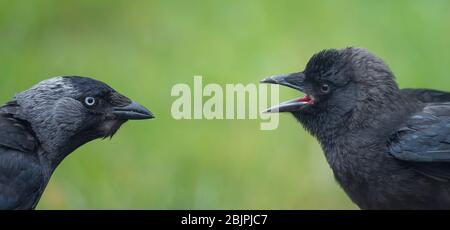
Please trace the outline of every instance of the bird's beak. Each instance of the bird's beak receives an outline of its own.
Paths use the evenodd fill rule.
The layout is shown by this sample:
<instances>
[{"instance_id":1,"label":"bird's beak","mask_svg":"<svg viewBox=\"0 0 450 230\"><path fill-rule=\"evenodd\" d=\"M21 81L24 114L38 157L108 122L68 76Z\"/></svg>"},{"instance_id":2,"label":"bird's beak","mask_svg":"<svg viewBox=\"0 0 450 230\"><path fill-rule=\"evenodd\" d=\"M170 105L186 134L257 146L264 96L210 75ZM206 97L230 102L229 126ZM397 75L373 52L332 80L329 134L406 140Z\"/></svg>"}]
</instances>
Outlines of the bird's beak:
<instances>
[{"instance_id":1,"label":"bird's beak","mask_svg":"<svg viewBox=\"0 0 450 230\"><path fill-rule=\"evenodd\" d=\"M152 112L151 112L143 106L133 101L132 103L126 106L120 107L114 107L113 112L113 113L118 119L127 120L133 120L150 119L155 118L155 117Z\"/></svg>"},{"instance_id":2,"label":"bird's beak","mask_svg":"<svg viewBox=\"0 0 450 230\"><path fill-rule=\"evenodd\" d=\"M303 89L303 84L305 76L302 72L298 72L300 73L285 74L272 76L264 79L260 81L262 83L277 84L289 87L300 91L303 92L304 88Z\"/></svg>"},{"instance_id":3,"label":"bird's beak","mask_svg":"<svg viewBox=\"0 0 450 230\"><path fill-rule=\"evenodd\" d=\"M304 73L301 72L297 73L287 74L272 76L264 79L260 81L262 83L277 84L289 87L295 89L299 91L304 92L304 81L305 77ZM305 105L313 103L313 100L311 96L306 95L305 97L291 100L272 107L263 112L267 113L290 112L299 110Z\"/></svg>"}]
</instances>

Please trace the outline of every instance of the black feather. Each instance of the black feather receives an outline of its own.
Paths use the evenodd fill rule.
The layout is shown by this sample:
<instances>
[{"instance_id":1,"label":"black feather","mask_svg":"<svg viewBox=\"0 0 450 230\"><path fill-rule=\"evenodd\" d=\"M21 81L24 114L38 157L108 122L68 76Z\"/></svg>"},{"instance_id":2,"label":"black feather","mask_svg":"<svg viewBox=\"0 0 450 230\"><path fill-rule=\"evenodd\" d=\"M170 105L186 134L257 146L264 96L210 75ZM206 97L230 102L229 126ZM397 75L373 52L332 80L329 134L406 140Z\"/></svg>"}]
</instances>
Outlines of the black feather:
<instances>
[{"instance_id":1,"label":"black feather","mask_svg":"<svg viewBox=\"0 0 450 230\"><path fill-rule=\"evenodd\" d=\"M396 158L404 161L411 162L412 167L418 171L434 178L446 179L450 179L450 102L448 103L436 103L428 104L419 112L411 116L396 133L392 135L389 145L390 153Z\"/></svg>"}]
</instances>

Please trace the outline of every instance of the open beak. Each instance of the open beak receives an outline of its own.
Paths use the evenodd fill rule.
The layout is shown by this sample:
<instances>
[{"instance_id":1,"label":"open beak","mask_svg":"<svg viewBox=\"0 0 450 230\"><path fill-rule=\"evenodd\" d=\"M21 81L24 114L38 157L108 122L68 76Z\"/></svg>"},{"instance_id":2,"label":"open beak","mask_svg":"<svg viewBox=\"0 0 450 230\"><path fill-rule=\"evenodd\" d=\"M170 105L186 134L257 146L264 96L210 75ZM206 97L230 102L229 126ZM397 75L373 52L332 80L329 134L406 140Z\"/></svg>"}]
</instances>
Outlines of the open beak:
<instances>
[{"instance_id":1,"label":"open beak","mask_svg":"<svg viewBox=\"0 0 450 230\"><path fill-rule=\"evenodd\" d=\"M133 101L132 103L126 106L120 107L114 107L113 112L113 113L118 119L127 120L133 120L150 119L155 118L155 117L152 112L151 112L143 106Z\"/></svg>"},{"instance_id":2,"label":"open beak","mask_svg":"<svg viewBox=\"0 0 450 230\"><path fill-rule=\"evenodd\" d=\"M304 92L304 83L305 75L301 72L297 73L287 74L282 75L278 75L269 77L260 81L262 83L277 84L289 87L295 89L299 91ZM307 95L304 97L291 100L282 103L278 105L272 107L264 111L264 113L270 113L289 112L296 111L300 110L303 106L310 104L314 104L314 100L312 96Z\"/></svg>"}]
</instances>

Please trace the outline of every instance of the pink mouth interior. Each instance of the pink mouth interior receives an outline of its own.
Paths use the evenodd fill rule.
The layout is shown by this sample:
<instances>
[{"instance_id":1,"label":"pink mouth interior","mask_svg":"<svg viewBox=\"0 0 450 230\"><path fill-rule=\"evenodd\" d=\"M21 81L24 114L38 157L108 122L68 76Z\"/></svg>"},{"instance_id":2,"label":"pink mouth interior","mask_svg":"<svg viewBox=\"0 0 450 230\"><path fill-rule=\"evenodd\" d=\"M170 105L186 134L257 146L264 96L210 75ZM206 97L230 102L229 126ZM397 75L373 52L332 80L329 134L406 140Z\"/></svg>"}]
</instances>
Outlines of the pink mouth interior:
<instances>
[{"instance_id":1,"label":"pink mouth interior","mask_svg":"<svg viewBox=\"0 0 450 230\"><path fill-rule=\"evenodd\" d=\"M307 102L309 104L314 104L314 100L308 95L305 96L305 97L297 99L297 101L302 102Z\"/></svg>"}]
</instances>

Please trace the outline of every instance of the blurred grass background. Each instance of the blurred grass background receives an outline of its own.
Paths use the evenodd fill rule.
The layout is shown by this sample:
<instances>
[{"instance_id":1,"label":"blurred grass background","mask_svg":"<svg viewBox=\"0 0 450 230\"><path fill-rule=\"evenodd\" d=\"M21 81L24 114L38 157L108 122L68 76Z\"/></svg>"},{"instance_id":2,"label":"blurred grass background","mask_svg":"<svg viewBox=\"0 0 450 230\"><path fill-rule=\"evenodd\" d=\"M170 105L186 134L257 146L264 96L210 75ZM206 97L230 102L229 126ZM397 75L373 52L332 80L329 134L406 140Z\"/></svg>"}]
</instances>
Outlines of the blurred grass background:
<instances>
[{"instance_id":1,"label":"blurred grass background","mask_svg":"<svg viewBox=\"0 0 450 230\"><path fill-rule=\"evenodd\" d=\"M259 120L173 120L170 114L170 107L175 98L170 97L171 87L178 82L192 85L193 75L204 75L203 83L255 83L267 75L301 70L313 53L325 48L341 48L347 46L365 47L380 56L391 66L402 87L427 87L450 91L450 79L447 68L450 63L450 1L271 1L267 0L231 1L208 0L200 1L168 0L150 1L85 0L75 1L41 0L31 1L0 0L0 102L6 102L16 93L48 77L60 75L78 75L91 76L108 83L120 92L149 107L157 116L157 120L127 123L111 141L95 141L80 148L66 159L55 172L38 207L40 209L352 209L356 208L335 182L319 146L288 114L282 115L279 128L273 131L259 131ZM287 89L281 89L281 100L295 96L297 92Z\"/></svg>"}]
</instances>

